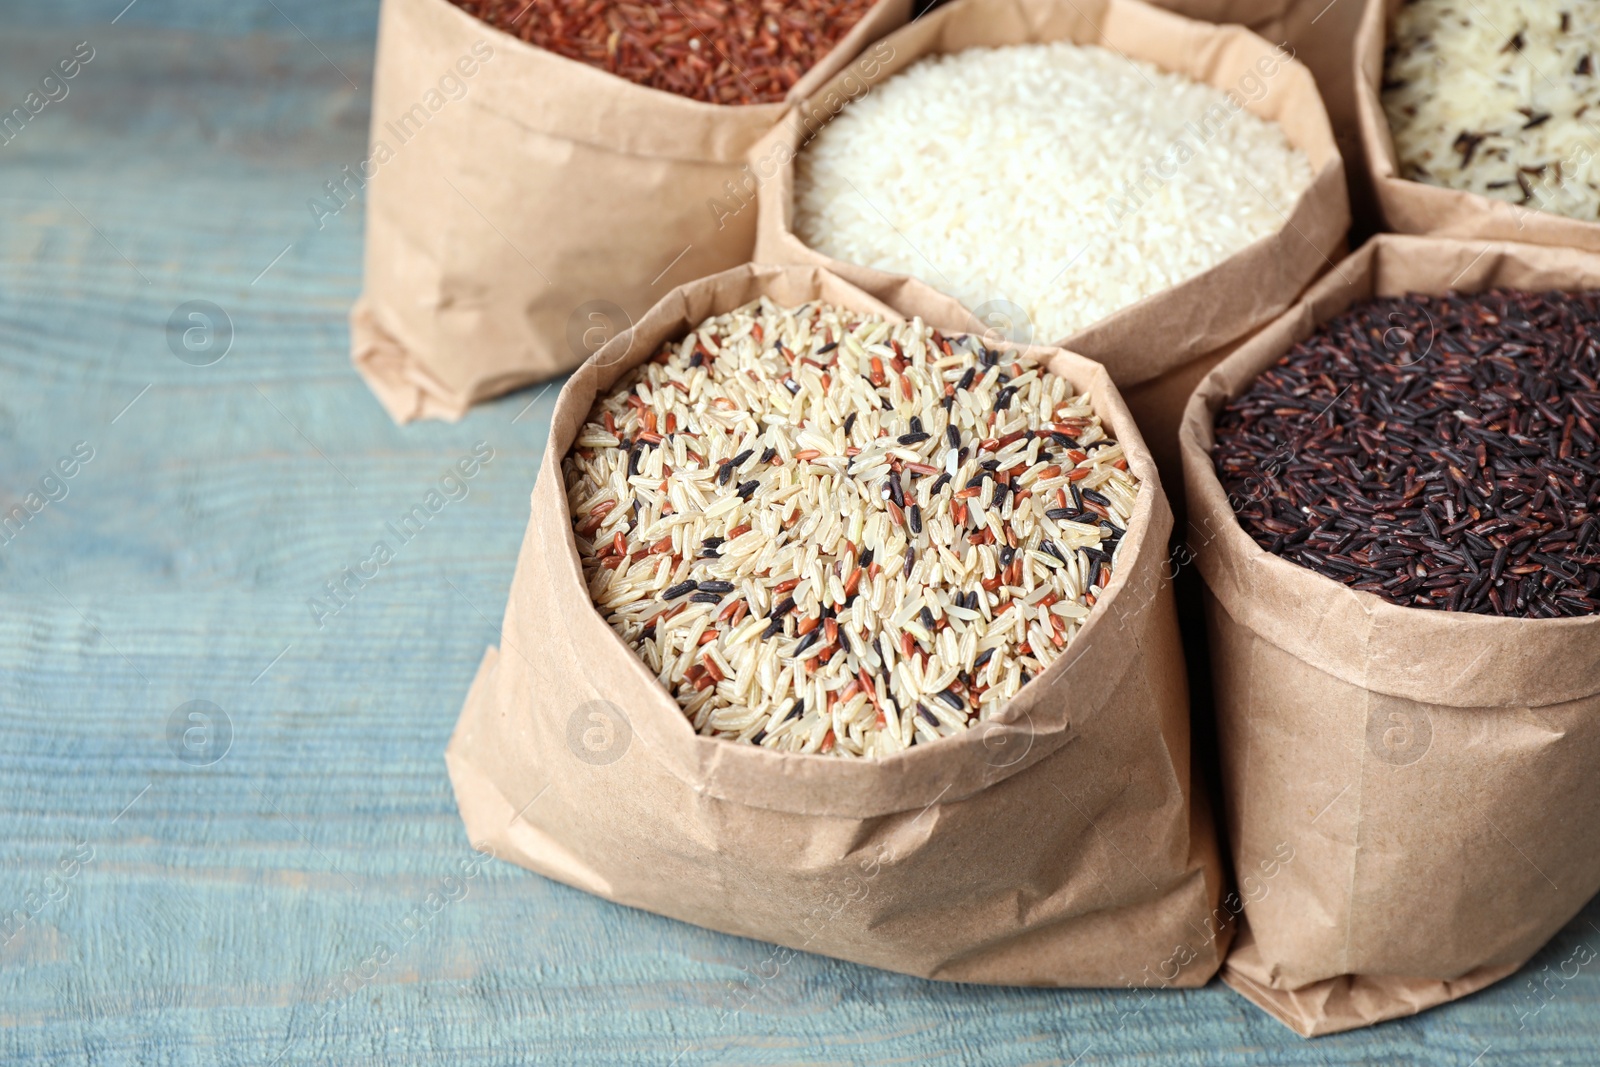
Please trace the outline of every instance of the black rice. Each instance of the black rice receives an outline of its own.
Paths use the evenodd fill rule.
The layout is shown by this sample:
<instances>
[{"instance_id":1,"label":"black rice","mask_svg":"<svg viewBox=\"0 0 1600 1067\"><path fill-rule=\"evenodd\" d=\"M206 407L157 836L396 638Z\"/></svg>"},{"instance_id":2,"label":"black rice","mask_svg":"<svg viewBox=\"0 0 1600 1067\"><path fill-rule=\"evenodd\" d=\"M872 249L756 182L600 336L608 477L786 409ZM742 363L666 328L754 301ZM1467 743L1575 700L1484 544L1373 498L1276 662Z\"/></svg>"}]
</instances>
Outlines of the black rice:
<instances>
[{"instance_id":1,"label":"black rice","mask_svg":"<svg viewBox=\"0 0 1600 1067\"><path fill-rule=\"evenodd\" d=\"M1495 290L1479 294L1388 298L1356 306L1304 340L1218 415L1213 461L1243 527L1262 548L1352 587L1401 605L1523 618L1582 616L1600 611L1600 315L1600 290L1572 293Z\"/></svg>"}]
</instances>

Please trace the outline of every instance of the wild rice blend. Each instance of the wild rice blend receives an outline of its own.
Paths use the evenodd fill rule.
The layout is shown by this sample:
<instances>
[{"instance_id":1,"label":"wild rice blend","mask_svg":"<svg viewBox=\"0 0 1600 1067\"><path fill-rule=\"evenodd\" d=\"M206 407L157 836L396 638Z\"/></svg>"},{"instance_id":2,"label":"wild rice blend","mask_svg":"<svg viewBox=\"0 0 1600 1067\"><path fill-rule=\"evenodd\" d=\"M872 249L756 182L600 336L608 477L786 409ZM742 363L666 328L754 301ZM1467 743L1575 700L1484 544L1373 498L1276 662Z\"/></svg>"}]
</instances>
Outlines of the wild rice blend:
<instances>
[{"instance_id":1,"label":"wild rice blend","mask_svg":"<svg viewBox=\"0 0 1600 1067\"><path fill-rule=\"evenodd\" d=\"M1600 60L1600 4L1555 4L1537 0L1411 0L1398 10L1389 35L1382 96L1404 178L1470 192L1589 221L1600 219Z\"/></svg>"},{"instance_id":2,"label":"wild rice blend","mask_svg":"<svg viewBox=\"0 0 1600 1067\"><path fill-rule=\"evenodd\" d=\"M1243 109L1243 97L1265 94L1268 80L1252 69L1233 94L1103 48L1060 43L970 49L921 59L856 100L818 133L796 160L794 233L808 246L833 259L918 278L975 310L994 300L1025 309L1038 341L1061 340L1142 299L1192 278L1279 229L1314 176L1308 156L1291 145L1281 128Z\"/></svg>"},{"instance_id":3,"label":"wild rice blend","mask_svg":"<svg viewBox=\"0 0 1600 1067\"><path fill-rule=\"evenodd\" d=\"M464 11L511 35L565 57L588 64L644 86L711 103L733 105L781 102L802 76L831 50L871 8L872 0L641 0L627 3L618 0L452 0Z\"/></svg>"},{"instance_id":4,"label":"wild rice blend","mask_svg":"<svg viewBox=\"0 0 1600 1067\"><path fill-rule=\"evenodd\" d=\"M1402 605L1528 618L1588 615L1600 606L1600 291L1569 294L1496 290L1476 295L1412 295L1363 304L1329 322L1296 347L1218 415L1213 459L1245 529L1262 548L1351 586Z\"/></svg>"},{"instance_id":5,"label":"wild rice blend","mask_svg":"<svg viewBox=\"0 0 1600 1067\"><path fill-rule=\"evenodd\" d=\"M660 677L700 733L795 752L877 757L966 729L995 712L1062 653L1109 581L1139 487L1090 404L1066 380L966 336L945 337L918 321L901 325L823 304L785 309L764 300L709 320L632 372L595 406L564 462L568 499L591 597L608 622Z\"/></svg>"}]
</instances>

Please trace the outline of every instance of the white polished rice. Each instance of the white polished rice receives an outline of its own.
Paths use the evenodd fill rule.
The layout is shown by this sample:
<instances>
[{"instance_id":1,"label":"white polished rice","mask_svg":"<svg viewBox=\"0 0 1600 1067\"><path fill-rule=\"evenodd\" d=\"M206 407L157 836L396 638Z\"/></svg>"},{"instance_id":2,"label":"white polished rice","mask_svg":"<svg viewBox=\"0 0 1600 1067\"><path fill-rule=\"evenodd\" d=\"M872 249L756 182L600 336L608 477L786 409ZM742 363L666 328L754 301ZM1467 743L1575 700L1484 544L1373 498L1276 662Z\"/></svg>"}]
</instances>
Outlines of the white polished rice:
<instances>
[{"instance_id":1,"label":"white polished rice","mask_svg":"<svg viewBox=\"0 0 1600 1067\"><path fill-rule=\"evenodd\" d=\"M923 59L856 100L820 132L797 160L794 227L798 237L813 249L839 260L920 278L974 310L994 300L1018 305L1028 313L1038 342L1058 341L1133 303L1199 274L1280 228L1314 175L1309 161L1274 124L1231 106L1225 92L1098 47L1058 43L971 50Z\"/></svg>"},{"instance_id":2,"label":"white polished rice","mask_svg":"<svg viewBox=\"0 0 1600 1067\"><path fill-rule=\"evenodd\" d=\"M1404 178L1474 193L1588 221L1600 221L1600 55L1600 3L1558 5L1536 0L1415 0L1400 7L1392 24L1382 98Z\"/></svg>"},{"instance_id":3,"label":"white polished rice","mask_svg":"<svg viewBox=\"0 0 1600 1067\"><path fill-rule=\"evenodd\" d=\"M986 720L1058 657L1080 629L1110 577L1140 486L1087 400L1061 377L963 336L945 338L917 321L901 325L823 304L786 309L765 300L709 320L634 370L598 401L562 464L576 538L593 603L675 697L699 733L789 751L878 758Z\"/></svg>"}]
</instances>

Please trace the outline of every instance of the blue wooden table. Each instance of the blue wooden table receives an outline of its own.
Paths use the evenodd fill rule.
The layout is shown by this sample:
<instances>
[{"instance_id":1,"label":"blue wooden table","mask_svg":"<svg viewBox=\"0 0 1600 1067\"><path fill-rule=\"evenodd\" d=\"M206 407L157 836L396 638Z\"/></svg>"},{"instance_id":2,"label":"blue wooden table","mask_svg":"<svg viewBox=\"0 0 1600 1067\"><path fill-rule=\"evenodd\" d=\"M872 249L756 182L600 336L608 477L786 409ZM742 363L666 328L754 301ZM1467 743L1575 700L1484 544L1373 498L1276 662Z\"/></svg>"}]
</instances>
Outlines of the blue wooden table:
<instances>
[{"instance_id":1,"label":"blue wooden table","mask_svg":"<svg viewBox=\"0 0 1600 1067\"><path fill-rule=\"evenodd\" d=\"M805 955L770 976L765 947L603 902L500 862L476 866L456 815L441 753L480 655L496 635L554 394L529 391L480 408L458 425L392 426L348 365L345 314L359 287L362 220L356 208L319 221L307 204L342 167L363 157L375 11L372 1L240 0L232 5L120 0L9 0L0 11L0 112L9 112L83 41L94 56L0 151L0 506L25 511L0 533L0 1062L6 1064L919 1064L1589 1064L1600 1062L1600 965L1561 972L1577 950L1600 951L1600 906L1592 904L1519 976L1462 1003L1363 1032L1304 1042L1218 984L1193 992L1040 991L940 985ZM494 448L492 464L338 612L313 611L331 577L354 564L479 441Z\"/></svg>"}]
</instances>

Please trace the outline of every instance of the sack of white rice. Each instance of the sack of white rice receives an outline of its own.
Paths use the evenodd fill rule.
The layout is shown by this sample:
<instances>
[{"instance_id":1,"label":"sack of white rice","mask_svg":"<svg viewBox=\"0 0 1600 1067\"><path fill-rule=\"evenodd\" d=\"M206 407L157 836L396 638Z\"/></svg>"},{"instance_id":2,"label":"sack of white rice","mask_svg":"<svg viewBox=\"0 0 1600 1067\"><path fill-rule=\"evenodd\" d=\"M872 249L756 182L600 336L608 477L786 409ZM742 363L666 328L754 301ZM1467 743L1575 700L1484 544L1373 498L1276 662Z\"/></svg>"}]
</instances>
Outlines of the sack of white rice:
<instances>
[{"instance_id":1,"label":"sack of white rice","mask_svg":"<svg viewBox=\"0 0 1600 1067\"><path fill-rule=\"evenodd\" d=\"M1101 361L1123 391L1171 374L1248 333L1286 308L1339 250L1350 221L1342 164L1310 72L1244 28L1210 26L1130 0L954 0L885 39L890 56L869 79L854 71L833 80L752 150L752 165L763 182L756 260L824 266L897 308L912 300L929 308L933 324L1055 344ZM1157 400L1133 412L1148 440L1174 437L1182 404Z\"/></svg>"},{"instance_id":2,"label":"sack of white rice","mask_svg":"<svg viewBox=\"0 0 1600 1067\"><path fill-rule=\"evenodd\" d=\"M558 400L498 649L482 662L446 757L469 837L537 872L613 900L715 929L921 976L993 984L1199 986L1216 970L1231 934L1209 816L1191 787L1186 691L1164 552L1172 520L1148 451L1101 367L1056 349L995 347L904 319L857 289L815 268L746 266L679 288L576 372Z\"/></svg>"},{"instance_id":3,"label":"sack of white rice","mask_svg":"<svg viewBox=\"0 0 1600 1067\"><path fill-rule=\"evenodd\" d=\"M1367 0L1356 42L1358 119L1371 183L1387 227L1405 233L1497 239L1600 251L1600 131L1593 122L1600 109L1600 10L1591 4L1564 5L1512 0Z\"/></svg>"},{"instance_id":4,"label":"sack of white rice","mask_svg":"<svg viewBox=\"0 0 1600 1067\"><path fill-rule=\"evenodd\" d=\"M1189 489L1189 543L1204 579L1230 844L1246 916L1222 977L1239 992L1306 1037L1416 1013L1483 988L1518 970L1600 890L1600 728L1600 341L1600 254L1528 245L1385 234L1370 242L1201 382L1180 434Z\"/></svg>"},{"instance_id":5,"label":"sack of white rice","mask_svg":"<svg viewBox=\"0 0 1600 1067\"><path fill-rule=\"evenodd\" d=\"M710 0L601 0L385 0L381 6L369 157L338 175L311 205L321 227L352 200L365 198L367 217L364 291L351 314L353 362L395 420L460 417L472 403L570 370L680 282L748 261L754 244L755 207L718 217L706 205L745 185L744 156L785 111L908 17L910 0L814 0L733 7Z\"/></svg>"}]
</instances>

